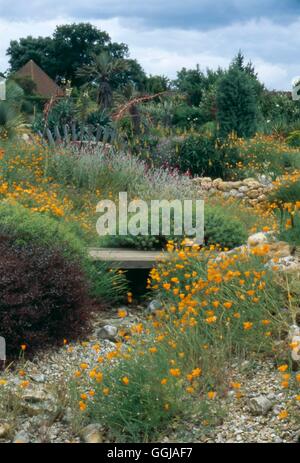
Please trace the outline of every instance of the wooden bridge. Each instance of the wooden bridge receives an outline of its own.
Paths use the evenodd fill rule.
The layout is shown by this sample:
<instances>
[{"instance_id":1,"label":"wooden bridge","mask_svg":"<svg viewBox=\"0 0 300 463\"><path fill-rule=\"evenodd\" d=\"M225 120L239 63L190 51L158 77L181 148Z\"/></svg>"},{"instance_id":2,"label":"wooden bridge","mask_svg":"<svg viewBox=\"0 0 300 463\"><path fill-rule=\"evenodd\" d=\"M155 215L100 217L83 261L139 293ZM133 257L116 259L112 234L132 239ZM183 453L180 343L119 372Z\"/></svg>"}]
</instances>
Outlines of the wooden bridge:
<instances>
[{"instance_id":1,"label":"wooden bridge","mask_svg":"<svg viewBox=\"0 0 300 463\"><path fill-rule=\"evenodd\" d=\"M158 261L166 258L166 254L163 254L162 251L143 251L130 249L120 248L89 248L88 252L90 256L93 260L106 262L110 263L112 267L118 267L124 269L149 269L153 267Z\"/></svg>"}]
</instances>

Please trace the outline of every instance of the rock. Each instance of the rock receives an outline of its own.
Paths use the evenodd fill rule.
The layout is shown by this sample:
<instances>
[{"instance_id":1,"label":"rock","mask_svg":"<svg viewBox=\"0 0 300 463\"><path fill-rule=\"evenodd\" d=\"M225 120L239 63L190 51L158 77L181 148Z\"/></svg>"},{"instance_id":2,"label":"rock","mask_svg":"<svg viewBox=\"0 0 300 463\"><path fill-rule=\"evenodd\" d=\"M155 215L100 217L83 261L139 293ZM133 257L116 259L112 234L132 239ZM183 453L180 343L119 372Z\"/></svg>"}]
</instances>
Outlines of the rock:
<instances>
[{"instance_id":1,"label":"rock","mask_svg":"<svg viewBox=\"0 0 300 463\"><path fill-rule=\"evenodd\" d=\"M7 423L0 423L0 438L5 438L9 434L11 430L11 426Z\"/></svg>"},{"instance_id":2,"label":"rock","mask_svg":"<svg viewBox=\"0 0 300 463\"><path fill-rule=\"evenodd\" d=\"M22 399L27 402L30 403L34 403L43 402L47 399L47 395L44 390L38 389L33 389L29 390L26 390L22 395Z\"/></svg>"},{"instance_id":3,"label":"rock","mask_svg":"<svg viewBox=\"0 0 300 463\"><path fill-rule=\"evenodd\" d=\"M248 246L250 247L254 247L259 245L268 243L268 238L266 234L262 232L260 232L249 236L249 237L247 241Z\"/></svg>"},{"instance_id":4,"label":"rock","mask_svg":"<svg viewBox=\"0 0 300 463\"><path fill-rule=\"evenodd\" d=\"M216 178L218 179L214 179L212 182L212 186L217 189L218 189L218 187L222 182L223 184L223 180L220 178Z\"/></svg>"},{"instance_id":5,"label":"rock","mask_svg":"<svg viewBox=\"0 0 300 463\"><path fill-rule=\"evenodd\" d=\"M37 383L44 383L46 379L44 374L36 374L32 373L34 374L30 374L29 377L31 380Z\"/></svg>"},{"instance_id":6,"label":"rock","mask_svg":"<svg viewBox=\"0 0 300 463\"><path fill-rule=\"evenodd\" d=\"M58 406L54 397L45 390L37 388L31 388L23 391L22 392L18 391L13 394L15 396L14 400L17 400L21 411L28 416L33 417L39 415L44 415L45 419L56 415L58 410Z\"/></svg>"},{"instance_id":7,"label":"rock","mask_svg":"<svg viewBox=\"0 0 300 463\"><path fill-rule=\"evenodd\" d=\"M99 424L90 424L81 430L80 435L81 440L85 443L103 443L104 439L103 433L102 430L102 426Z\"/></svg>"},{"instance_id":8,"label":"rock","mask_svg":"<svg viewBox=\"0 0 300 463\"><path fill-rule=\"evenodd\" d=\"M230 193L228 192L232 189L232 185L231 182L222 182L217 185L218 190L223 191L221 192L226 192Z\"/></svg>"},{"instance_id":9,"label":"rock","mask_svg":"<svg viewBox=\"0 0 300 463\"><path fill-rule=\"evenodd\" d=\"M271 401L267 398L266 397L261 395L262 396L255 397L250 399L249 402L249 408L250 412L254 415L265 415L272 409L273 405Z\"/></svg>"},{"instance_id":10,"label":"rock","mask_svg":"<svg viewBox=\"0 0 300 463\"><path fill-rule=\"evenodd\" d=\"M251 199L256 199L260 196L260 192L256 189L254 189L247 192L247 197Z\"/></svg>"},{"instance_id":11,"label":"rock","mask_svg":"<svg viewBox=\"0 0 300 463\"><path fill-rule=\"evenodd\" d=\"M72 423L73 417L73 413L71 408L69 407L67 407L63 416L61 420L64 423L68 424Z\"/></svg>"},{"instance_id":12,"label":"rock","mask_svg":"<svg viewBox=\"0 0 300 463\"><path fill-rule=\"evenodd\" d=\"M261 186L260 182L253 178L246 178L248 179L244 179L242 183L249 188L253 189L258 188L262 187Z\"/></svg>"},{"instance_id":13,"label":"rock","mask_svg":"<svg viewBox=\"0 0 300 463\"><path fill-rule=\"evenodd\" d=\"M20 444L29 443L30 441L30 439L28 435L25 431L21 431L17 433L14 438L13 443L22 443Z\"/></svg>"},{"instance_id":14,"label":"rock","mask_svg":"<svg viewBox=\"0 0 300 463\"><path fill-rule=\"evenodd\" d=\"M279 270L283 272L292 273L299 273L300 271L300 263L297 257L293 256L288 256L280 258L272 259L266 264L267 267L272 268L274 267Z\"/></svg>"},{"instance_id":15,"label":"rock","mask_svg":"<svg viewBox=\"0 0 300 463\"><path fill-rule=\"evenodd\" d=\"M96 335L102 339L106 339L112 341L114 341L116 338L118 333L118 329L116 326L110 325L105 325L98 330L97 331Z\"/></svg>"},{"instance_id":16,"label":"rock","mask_svg":"<svg viewBox=\"0 0 300 463\"><path fill-rule=\"evenodd\" d=\"M281 241L277 241L279 242L270 243L269 246L269 254L271 258L277 257L279 258L286 257L290 256L291 252L290 246L288 243Z\"/></svg>"},{"instance_id":17,"label":"rock","mask_svg":"<svg viewBox=\"0 0 300 463\"><path fill-rule=\"evenodd\" d=\"M259 201L257 202L262 202L266 201L267 198L266 195L262 194L259 196L258 196L257 200Z\"/></svg>"},{"instance_id":18,"label":"rock","mask_svg":"<svg viewBox=\"0 0 300 463\"><path fill-rule=\"evenodd\" d=\"M147 307L147 311L148 311L153 314L154 313L158 310L162 309L162 305L160 301L155 299L151 301L150 301Z\"/></svg>"},{"instance_id":19,"label":"rock","mask_svg":"<svg viewBox=\"0 0 300 463\"><path fill-rule=\"evenodd\" d=\"M234 189L231 189L229 192L229 196L236 197L238 196L238 190Z\"/></svg>"},{"instance_id":20,"label":"rock","mask_svg":"<svg viewBox=\"0 0 300 463\"><path fill-rule=\"evenodd\" d=\"M247 186L243 185L240 187L239 187L238 191L241 193L245 194L246 193L250 190L249 189Z\"/></svg>"}]
</instances>

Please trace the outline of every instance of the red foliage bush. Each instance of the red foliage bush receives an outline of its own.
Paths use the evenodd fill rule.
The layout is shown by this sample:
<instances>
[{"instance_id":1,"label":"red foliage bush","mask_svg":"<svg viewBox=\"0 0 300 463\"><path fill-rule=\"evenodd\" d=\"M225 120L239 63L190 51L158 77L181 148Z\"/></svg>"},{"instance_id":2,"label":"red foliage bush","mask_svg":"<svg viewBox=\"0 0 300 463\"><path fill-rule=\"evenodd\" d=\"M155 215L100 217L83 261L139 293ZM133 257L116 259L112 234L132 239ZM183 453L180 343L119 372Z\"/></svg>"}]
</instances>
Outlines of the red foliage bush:
<instances>
[{"instance_id":1,"label":"red foliage bush","mask_svg":"<svg viewBox=\"0 0 300 463\"><path fill-rule=\"evenodd\" d=\"M60 342L65 338L72 339L81 333L86 324L87 290L84 274L75 262L68 261L57 249L48 249L32 245L20 246L4 235L0 239L0 335L6 339L6 343L8 355L15 354L20 351L20 344L26 344L30 353L36 349Z\"/></svg>"}]
</instances>

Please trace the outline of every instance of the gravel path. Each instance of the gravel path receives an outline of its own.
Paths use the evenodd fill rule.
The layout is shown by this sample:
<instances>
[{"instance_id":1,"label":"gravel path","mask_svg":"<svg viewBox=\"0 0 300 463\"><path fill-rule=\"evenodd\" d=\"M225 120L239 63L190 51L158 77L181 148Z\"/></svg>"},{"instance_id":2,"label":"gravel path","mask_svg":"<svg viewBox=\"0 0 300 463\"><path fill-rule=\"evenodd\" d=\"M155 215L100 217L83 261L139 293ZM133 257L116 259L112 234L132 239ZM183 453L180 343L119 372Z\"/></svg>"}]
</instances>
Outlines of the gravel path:
<instances>
[{"instance_id":1,"label":"gravel path","mask_svg":"<svg viewBox=\"0 0 300 463\"><path fill-rule=\"evenodd\" d=\"M225 397L218 400L218 404L226 411L215 427L206 427L196 414L170 427L166 433L167 437L162 437L161 442L205 442L212 443L275 442L273 443L298 442L300 434L300 402L295 401L295 391L283 390L281 386L281 377L273 362L269 360L255 360L231 365L229 375L235 383L240 384L241 397L237 398L235 389L230 389ZM7 385L0 387L8 390L18 390L22 381L28 380L30 384L28 390L48 388L54 385L64 388L80 363L94 364L98 356L104 355L115 348L115 344L107 340L99 340L96 334L98 328L109 322L117 324L121 321L116 318L110 319L101 313L94 321L94 331L86 342L74 344L67 344L61 347L44 353L38 356L32 361L22 362L13 370L5 372L0 377L8 380ZM7 422L6 418L0 410L0 442L9 442L23 439L32 442L79 442L80 438L74 431L67 411L60 419L46 424L43 415L30 416L19 413L13 425L8 432L2 432ZM270 402L270 408L266 414L255 416L250 409L250 401L260 396L264 396ZM288 410L289 414L285 419L279 420L279 413L284 410ZM129 313L129 320L135 322L141 318ZM93 349L95 345L100 344L100 351ZM5 389L2 390L2 398L5 398ZM24 376L20 375L20 370L25 372Z\"/></svg>"},{"instance_id":2,"label":"gravel path","mask_svg":"<svg viewBox=\"0 0 300 463\"><path fill-rule=\"evenodd\" d=\"M242 365L242 373L240 365L233 364L230 374L234 381L241 384L241 397L237 398L234 389L230 390L226 398L220 400L220 405L224 406L227 412L221 423L212 429L205 430L203 426L189 421L186 425L185 431L176 431L163 441L168 442L195 442L218 443L292 443L299 442L300 436L300 403L295 400L295 391L287 391L282 389L280 375L273 362L267 360L259 361L255 360L255 366L246 361ZM270 403L271 408L266 415L254 416L250 408L250 400L261 396L267 398ZM288 410L288 418L279 420L279 413L284 410Z\"/></svg>"}]
</instances>

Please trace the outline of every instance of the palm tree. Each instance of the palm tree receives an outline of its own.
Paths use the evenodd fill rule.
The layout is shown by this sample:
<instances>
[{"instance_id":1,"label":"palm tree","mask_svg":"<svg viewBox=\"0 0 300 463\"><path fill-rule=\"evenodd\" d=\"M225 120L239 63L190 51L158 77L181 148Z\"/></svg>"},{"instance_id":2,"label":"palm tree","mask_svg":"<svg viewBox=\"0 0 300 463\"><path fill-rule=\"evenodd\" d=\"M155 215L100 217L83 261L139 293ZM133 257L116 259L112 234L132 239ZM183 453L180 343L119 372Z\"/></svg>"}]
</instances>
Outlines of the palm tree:
<instances>
[{"instance_id":1,"label":"palm tree","mask_svg":"<svg viewBox=\"0 0 300 463\"><path fill-rule=\"evenodd\" d=\"M111 108L113 100L113 89L112 87L114 78L120 73L128 69L128 65L126 60L113 58L107 52L103 52L98 55L93 54L91 63L84 66L77 72L78 76L87 78L89 83L97 86L97 102L101 109L105 110Z\"/></svg>"}]
</instances>

